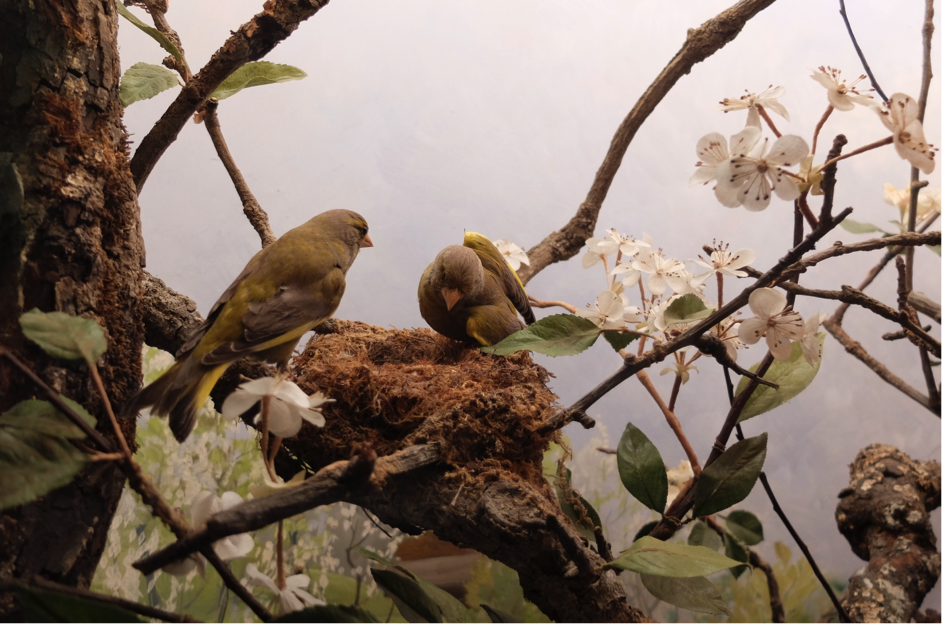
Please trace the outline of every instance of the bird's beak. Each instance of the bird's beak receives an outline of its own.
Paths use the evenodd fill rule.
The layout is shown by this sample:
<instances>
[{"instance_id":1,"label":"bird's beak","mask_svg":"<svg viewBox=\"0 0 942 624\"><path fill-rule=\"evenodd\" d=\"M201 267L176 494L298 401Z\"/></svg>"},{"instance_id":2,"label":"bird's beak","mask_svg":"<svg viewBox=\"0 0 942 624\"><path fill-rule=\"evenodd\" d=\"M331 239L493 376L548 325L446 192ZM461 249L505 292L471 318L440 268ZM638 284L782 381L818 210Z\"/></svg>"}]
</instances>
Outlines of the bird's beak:
<instances>
[{"instance_id":1,"label":"bird's beak","mask_svg":"<svg viewBox=\"0 0 942 624\"><path fill-rule=\"evenodd\" d=\"M367 247L373 247L374 245L371 239L369 234L367 234L364 238L362 242L360 247L362 248Z\"/></svg>"},{"instance_id":2,"label":"bird's beak","mask_svg":"<svg viewBox=\"0 0 942 624\"><path fill-rule=\"evenodd\" d=\"M454 289L442 288L441 291L442 295L446 302L447 308L450 311L455 304L462 298L463 294L460 290Z\"/></svg>"}]
</instances>

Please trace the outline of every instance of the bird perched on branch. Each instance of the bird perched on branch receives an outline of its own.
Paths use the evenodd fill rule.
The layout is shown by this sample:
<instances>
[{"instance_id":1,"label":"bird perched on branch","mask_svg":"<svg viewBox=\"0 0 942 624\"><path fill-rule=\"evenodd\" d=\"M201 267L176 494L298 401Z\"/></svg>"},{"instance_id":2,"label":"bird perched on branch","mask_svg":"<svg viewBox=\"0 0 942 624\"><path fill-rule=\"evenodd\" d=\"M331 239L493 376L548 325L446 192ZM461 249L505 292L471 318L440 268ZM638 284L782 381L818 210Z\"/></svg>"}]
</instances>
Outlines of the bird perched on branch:
<instances>
[{"instance_id":1,"label":"bird perched on branch","mask_svg":"<svg viewBox=\"0 0 942 624\"><path fill-rule=\"evenodd\" d=\"M131 414L151 405L153 413L160 416L169 415L169 425L176 439L182 443L194 428L197 414L229 363L246 356L285 366L302 336L336 312L345 289L345 275L362 247L373 247L366 221L357 213L346 210L333 210L321 214L287 233L256 254L214 305L205 321L178 351L175 364L159 378L136 394L125 406L124 413Z\"/></svg>"},{"instance_id":2,"label":"bird perched on branch","mask_svg":"<svg viewBox=\"0 0 942 624\"><path fill-rule=\"evenodd\" d=\"M527 324L534 323L535 319L522 283L517 275L491 241L480 233L466 232L463 246L451 245L442 250L424 272L419 285L418 294L421 315L435 331L455 340L476 343L485 346L496 344L511 334L526 327L517 316L518 310Z\"/></svg>"}]
</instances>

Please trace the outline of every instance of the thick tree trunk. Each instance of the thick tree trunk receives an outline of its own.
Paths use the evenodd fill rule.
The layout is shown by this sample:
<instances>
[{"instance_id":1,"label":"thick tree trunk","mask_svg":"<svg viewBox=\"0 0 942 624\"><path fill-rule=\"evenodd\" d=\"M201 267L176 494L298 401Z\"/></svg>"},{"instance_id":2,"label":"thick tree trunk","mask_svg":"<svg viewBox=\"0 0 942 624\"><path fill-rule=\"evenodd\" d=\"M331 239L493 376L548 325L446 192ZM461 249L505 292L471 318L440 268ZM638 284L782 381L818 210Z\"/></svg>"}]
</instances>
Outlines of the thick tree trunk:
<instances>
[{"instance_id":1,"label":"thick tree trunk","mask_svg":"<svg viewBox=\"0 0 942 624\"><path fill-rule=\"evenodd\" d=\"M136 192L130 174L118 90L117 16L114 3L108 0L6 0L0 4L0 342L24 360L53 388L82 404L99 419L99 430L111 429L85 366L53 360L24 338L17 318L27 310L60 311L97 320L105 329L109 347L98 366L113 404L121 404L139 385L143 330L137 311L144 254ZM38 500L0 515L0 580L37 574L62 583L87 586L97 565L125 479L110 463L100 462L83 472L76 481ZM39 391L6 362L0 360L0 412ZM15 617L15 604L8 595L0 598L0 617ZM133 434L133 421L125 421L126 433Z\"/></svg>"}]
</instances>

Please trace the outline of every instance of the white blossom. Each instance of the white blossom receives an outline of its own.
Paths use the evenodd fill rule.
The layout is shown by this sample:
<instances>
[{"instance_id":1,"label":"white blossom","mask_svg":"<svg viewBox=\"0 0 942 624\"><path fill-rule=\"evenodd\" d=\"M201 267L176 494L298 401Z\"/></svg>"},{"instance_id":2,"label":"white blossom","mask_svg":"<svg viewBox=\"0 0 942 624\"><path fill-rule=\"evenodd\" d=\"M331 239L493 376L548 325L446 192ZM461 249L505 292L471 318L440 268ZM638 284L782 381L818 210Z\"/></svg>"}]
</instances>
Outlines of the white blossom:
<instances>
[{"instance_id":1,"label":"white blossom","mask_svg":"<svg viewBox=\"0 0 942 624\"><path fill-rule=\"evenodd\" d=\"M681 385L685 384L689 381L690 375L690 370L694 370L698 372L698 368L694 365L676 362L674 367L667 367L662 370L660 374L662 376L672 373L681 378Z\"/></svg>"},{"instance_id":2,"label":"white blossom","mask_svg":"<svg viewBox=\"0 0 942 624\"><path fill-rule=\"evenodd\" d=\"M598 297L596 302L588 310L580 310L576 312L578 316L589 319L598 326L603 329L610 329L624 326L625 306L621 297L611 290L605 290Z\"/></svg>"},{"instance_id":3,"label":"white blossom","mask_svg":"<svg viewBox=\"0 0 942 624\"><path fill-rule=\"evenodd\" d=\"M897 93L877 111L883 123L893 134L893 142L899 155L924 173L929 174L934 170L936 149L933 145L926 142L922 124L918 118L918 103L909 96L901 93Z\"/></svg>"},{"instance_id":4,"label":"white blossom","mask_svg":"<svg viewBox=\"0 0 942 624\"><path fill-rule=\"evenodd\" d=\"M717 273L737 277L744 277L748 274L740 269L750 264L757 258L753 250L746 248L730 253L725 246L718 246L711 254L710 263L700 258L692 260L697 264L709 270L705 273L694 277L691 282L694 287L699 287L708 279Z\"/></svg>"},{"instance_id":5,"label":"white blossom","mask_svg":"<svg viewBox=\"0 0 942 624\"><path fill-rule=\"evenodd\" d=\"M668 488L667 507L669 507L673 501L680 492L681 488L694 476L691 465L688 460L683 460L676 468L667 470Z\"/></svg>"},{"instance_id":6,"label":"white blossom","mask_svg":"<svg viewBox=\"0 0 942 624\"><path fill-rule=\"evenodd\" d=\"M254 564L250 563L246 566L247 579L244 584L247 588L264 587L270 590L277 596L280 615L304 609L306 607L323 606L327 603L316 598L307 591L311 581L309 576L302 574L290 576L285 579L285 587L281 588L268 576L260 572Z\"/></svg>"},{"instance_id":7,"label":"white blossom","mask_svg":"<svg viewBox=\"0 0 942 624\"><path fill-rule=\"evenodd\" d=\"M860 93L855 86L862 80L866 79L866 75L861 75L853 82L849 84L841 78L841 71L835 68L820 66L810 77L826 88L829 103L835 109L841 111L850 111L858 104L869 106L875 105L872 96L868 93Z\"/></svg>"},{"instance_id":8,"label":"white blossom","mask_svg":"<svg viewBox=\"0 0 942 624\"><path fill-rule=\"evenodd\" d=\"M751 145L744 141L742 152L735 154L727 161L717 168L717 184L715 192L717 198L724 206L735 207L742 205L749 211L762 211L768 206L772 191L783 200L790 201L798 198L800 194L798 183L785 168L801 162L809 154L809 147L803 139L795 135L785 135L777 139L770 147L767 139Z\"/></svg>"},{"instance_id":9,"label":"white blossom","mask_svg":"<svg viewBox=\"0 0 942 624\"><path fill-rule=\"evenodd\" d=\"M774 87L770 86L767 90L759 94L754 94L748 91L738 99L726 98L720 102L718 109L727 112L748 109L746 126L760 128L761 124L757 106L761 106L765 109L772 111L789 120L788 111L778 102L778 98L785 94L785 87Z\"/></svg>"},{"instance_id":10,"label":"white blossom","mask_svg":"<svg viewBox=\"0 0 942 624\"><path fill-rule=\"evenodd\" d=\"M650 248L650 238L646 234L643 241L639 241L632 237L619 234L614 228L607 231L607 237L600 239L595 237L589 238L586 242L587 253L583 258L583 267L588 268L600 262L603 256L607 256L619 252L624 256L633 256L639 252Z\"/></svg>"},{"instance_id":11,"label":"white blossom","mask_svg":"<svg viewBox=\"0 0 942 624\"><path fill-rule=\"evenodd\" d=\"M898 189L889 183L885 183L883 197L886 203L897 207L900 212L900 222L906 223L911 201L911 190L908 186ZM940 212L940 189L923 188L919 193L917 200L917 219L922 219L933 211Z\"/></svg>"},{"instance_id":12,"label":"white blossom","mask_svg":"<svg viewBox=\"0 0 942 624\"><path fill-rule=\"evenodd\" d=\"M647 282L649 291L654 295L660 295L664 293L668 286L676 292L685 292L689 290L691 277L685 268L684 263L672 258L668 258L659 252L639 253L631 265L634 269L650 275Z\"/></svg>"},{"instance_id":13,"label":"white blossom","mask_svg":"<svg viewBox=\"0 0 942 624\"><path fill-rule=\"evenodd\" d=\"M757 343L761 337L765 337L769 349L776 360L787 360L791 354L790 340L799 340L805 335L805 324L798 313L786 308L786 297L782 292L768 288L760 288L750 293L749 306L756 316L742 321L739 330L739 338L744 344L751 345Z\"/></svg>"},{"instance_id":14,"label":"white blossom","mask_svg":"<svg viewBox=\"0 0 942 624\"><path fill-rule=\"evenodd\" d=\"M821 345L817 335L820 322L822 322L826 316L819 318L819 313L814 313L805 323L805 333L800 339L800 343L804 357L811 365L820 360L821 352Z\"/></svg>"},{"instance_id":15,"label":"white blossom","mask_svg":"<svg viewBox=\"0 0 942 624\"><path fill-rule=\"evenodd\" d=\"M190 519L195 529L199 529L205 526L209 518L215 514L235 506L243 502L243 498L234 492L224 492L221 497L215 495L207 491L203 491L195 497L189 511ZM254 539L246 533L229 536L216 541L212 546L217 555L224 561L229 561L246 555L254 548ZM202 577L206 563L205 558L200 554L196 553L185 559L171 563L161 569L175 576L183 576L196 569Z\"/></svg>"},{"instance_id":16,"label":"white blossom","mask_svg":"<svg viewBox=\"0 0 942 624\"><path fill-rule=\"evenodd\" d=\"M731 360L737 361L738 353L738 349L742 348L743 344L740 340L738 334L738 326L732 317L727 317L711 328L711 333L722 341Z\"/></svg>"},{"instance_id":17,"label":"white blossom","mask_svg":"<svg viewBox=\"0 0 942 624\"><path fill-rule=\"evenodd\" d=\"M282 379L266 377L244 383L232 393L223 404L222 413L225 418L237 418L265 397L271 397L269 405L269 431L274 435L281 437L291 437L296 435L301 427L303 419L315 426L323 428L325 421L320 409L322 405L333 400L325 398L320 392L308 397L295 383ZM261 423L261 412L254 419L255 424Z\"/></svg>"},{"instance_id":18,"label":"white blossom","mask_svg":"<svg viewBox=\"0 0 942 624\"><path fill-rule=\"evenodd\" d=\"M747 126L743 131L731 137L728 143L724 136L715 132L706 135L699 140L696 147L696 152L699 160L696 164L697 169L688 181L691 186L698 184L708 184L716 179L716 169L730 159L730 154L740 153L744 151L743 145L748 142L750 147L756 143L761 135L759 127Z\"/></svg>"},{"instance_id":19,"label":"white blossom","mask_svg":"<svg viewBox=\"0 0 942 624\"><path fill-rule=\"evenodd\" d=\"M522 264L530 265L529 259L525 251L515 243L502 239L494 241L494 245L503 256L510 267L516 272Z\"/></svg>"}]
</instances>

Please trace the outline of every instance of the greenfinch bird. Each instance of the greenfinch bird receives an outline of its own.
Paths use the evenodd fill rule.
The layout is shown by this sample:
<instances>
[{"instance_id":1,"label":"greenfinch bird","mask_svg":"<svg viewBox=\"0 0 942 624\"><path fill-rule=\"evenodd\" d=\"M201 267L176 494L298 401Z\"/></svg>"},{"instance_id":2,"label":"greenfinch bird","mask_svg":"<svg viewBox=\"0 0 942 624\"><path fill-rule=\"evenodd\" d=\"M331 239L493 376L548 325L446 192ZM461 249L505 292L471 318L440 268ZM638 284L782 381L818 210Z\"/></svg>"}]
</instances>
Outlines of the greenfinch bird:
<instances>
[{"instance_id":1,"label":"greenfinch bird","mask_svg":"<svg viewBox=\"0 0 942 624\"><path fill-rule=\"evenodd\" d=\"M528 325L536 321L522 282L497 249L487 237L474 232L466 232L463 246L453 245L442 250L424 272L419 283L418 296L421 315L434 330L447 337L464 342L476 342L483 346L493 345L526 326L517 316L518 310Z\"/></svg>"},{"instance_id":2,"label":"greenfinch bird","mask_svg":"<svg viewBox=\"0 0 942 624\"><path fill-rule=\"evenodd\" d=\"M332 210L318 215L306 223L291 230L256 254L214 305L205 321L179 350L174 364L159 378L136 394L125 406L124 413L131 414L152 405L152 413L160 416L169 415L169 425L176 439L182 443L194 428L197 414L229 363L247 356L285 367L302 336L336 312L345 289L345 275L362 247L373 247L366 221L357 213L346 210Z\"/></svg>"}]
</instances>

